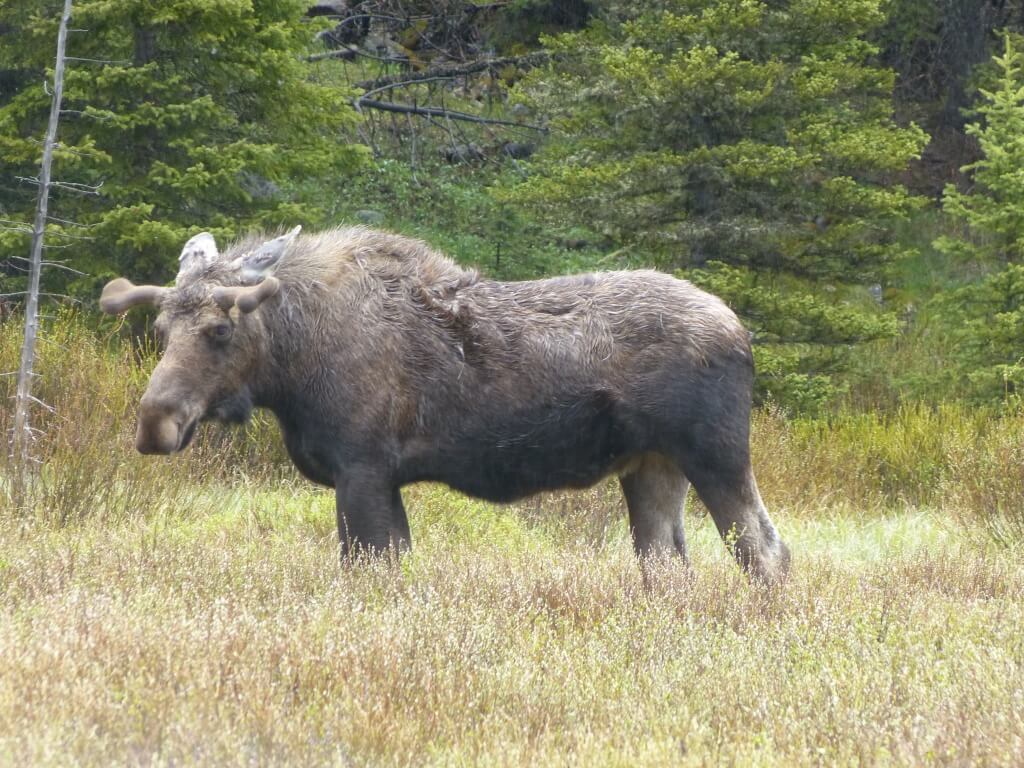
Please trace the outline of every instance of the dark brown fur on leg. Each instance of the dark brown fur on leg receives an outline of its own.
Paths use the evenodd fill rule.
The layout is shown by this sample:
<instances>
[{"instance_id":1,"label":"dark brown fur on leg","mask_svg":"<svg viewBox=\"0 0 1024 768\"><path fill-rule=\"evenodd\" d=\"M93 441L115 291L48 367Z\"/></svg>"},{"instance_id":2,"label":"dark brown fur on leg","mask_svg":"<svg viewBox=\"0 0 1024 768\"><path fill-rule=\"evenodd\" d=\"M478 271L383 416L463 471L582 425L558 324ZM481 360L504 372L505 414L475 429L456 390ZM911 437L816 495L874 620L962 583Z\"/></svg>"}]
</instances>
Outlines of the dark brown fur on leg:
<instances>
[{"instance_id":1,"label":"dark brown fur on leg","mask_svg":"<svg viewBox=\"0 0 1024 768\"><path fill-rule=\"evenodd\" d=\"M395 515L393 503L394 493L385 479L362 467L355 467L346 472L346 476L336 483L337 519L342 558L347 559L364 555L380 555L390 551L392 544L392 522Z\"/></svg>"},{"instance_id":2,"label":"dark brown fur on leg","mask_svg":"<svg viewBox=\"0 0 1024 768\"><path fill-rule=\"evenodd\" d=\"M391 547L399 554L411 549L411 535L407 516L404 506L400 490L397 486L392 493L390 533Z\"/></svg>"},{"instance_id":3,"label":"dark brown fur on leg","mask_svg":"<svg viewBox=\"0 0 1024 768\"><path fill-rule=\"evenodd\" d=\"M781 583L787 578L790 562L789 550L779 536L767 513L758 491L752 471L748 467L741 477L716 475L709 473L693 484L708 508L722 538L729 545L736 560L754 579L769 584Z\"/></svg>"},{"instance_id":4,"label":"dark brown fur on leg","mask_svg":"<svg viewBox=\"0 0 1024 768\"><path fill-rule=\"evenodd\" d=\"M681 559L684 566L688 567L683 515L689 481L672 461L660 455L650 454L642 458L639 464L620 476L620 482L627 504L631 534L635 551L639 561L645 588L652 589L659 566L664 566L667 559Z\"/></svg>"}]
</instances>

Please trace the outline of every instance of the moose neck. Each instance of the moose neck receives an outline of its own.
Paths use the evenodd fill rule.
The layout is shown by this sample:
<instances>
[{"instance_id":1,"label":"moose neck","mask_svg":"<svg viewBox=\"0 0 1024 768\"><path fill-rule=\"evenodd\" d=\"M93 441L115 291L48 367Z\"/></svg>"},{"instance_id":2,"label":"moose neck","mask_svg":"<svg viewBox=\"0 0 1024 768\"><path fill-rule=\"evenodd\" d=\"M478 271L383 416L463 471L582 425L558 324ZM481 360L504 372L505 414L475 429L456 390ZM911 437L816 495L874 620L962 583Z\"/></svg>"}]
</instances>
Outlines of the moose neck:
<instances>
[{"instance_id":1,"label":"moose neck","mask_svg":"<svg viewBox=\"0 0 1024 768\"><path fill-rule=\"evenodd\" d=\"M254 375L253 390L256 406L268 408L278 414L293 410L307 396L308 384L311 375L316 375L316 356L310 354L311 346L317 343L317 339L310 338L311 329L315 325L309 321L309 314L301 302L301 298L293 295L272 298L262 313L263 354Z\"/></svg>"}]
</instances>

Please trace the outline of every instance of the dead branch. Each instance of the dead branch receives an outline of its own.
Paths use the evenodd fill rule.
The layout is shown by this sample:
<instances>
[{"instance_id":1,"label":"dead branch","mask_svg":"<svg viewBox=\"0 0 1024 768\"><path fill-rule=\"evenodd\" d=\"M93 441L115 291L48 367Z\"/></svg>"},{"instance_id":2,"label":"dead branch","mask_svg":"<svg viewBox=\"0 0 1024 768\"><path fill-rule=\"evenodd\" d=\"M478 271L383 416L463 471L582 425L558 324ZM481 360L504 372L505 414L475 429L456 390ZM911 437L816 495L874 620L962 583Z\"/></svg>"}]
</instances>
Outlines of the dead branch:
<instances>
[{"instance_id":1,"label":"dead branch","mask_svg":"<svg viewBox=\"0 0 1024 768\"><path fill-rule=\"evenodd\" d=\"M40 260L40 267L51 267L63 270L81 276L87 275L85 273L73 268L61 261L49 260ZM30 259L18 256L11 256L7 257L8 262L19 261L31 265ZM66 248L67 246L44 245L43 247L48 250L56 248Z\"/></svg>"},{"instance_id":2,"label":"dead branch","mask_svg":"<svg viewBox=\"0 0 1024 768\"><path fill-rule=\"evenodd\" d=\"M359 53L358 48L354 46L349 46L341 49L317 54L313 54L305 57L305 61L311 63L326 60L340 58L353 58Z\"/></svg>"},{"instance_id":3,"label":"dead branch","mask_svg":"<svg viewBox=\"0 0 1024 768\"><path fill-rule=\"evenodd\" d=\"M352 102L358 112L364 107L382 111L426 116L441 117L447 119L486 125L498 125L526 129L545 133L549 130L542 126L512 121L481 117L467 113L432 107L425 107L358 98Z\"/></svg>"},{"instance_id":4,"label":"dead branch","mask_svg":"<svg viewBox=\"0 0 1024 768\"><path fill-rule=\"evenodd\" d=\"M86 63L96 63L106 65L113 65L126 66L133 63L129 60L100 59L81 57L65 56L64 61L74 61Z\"/></svg>"},{"instance_id":5,"label":"dead branch","mask_svg":"<svg viewBox=\"0 0 1024 768\"><path fill-rule=\"evenodd\" d=\"M368 91L357 99L361 101L378 93L409 85L425 83L435 81L448 81L450 78L446 76L437 76L439 77L411 79L393 83L386 84Z\"/></svg>"},{"instance_id":6,"label":"dead branch","mask_svg":"<svg viewBox=\"0 0 1024 768\"><path fill-rule=\"evenodd\" d=\"M356 83L357 87L365 89L373 88L378 89L384 86L400 87L423 81L442 79L450 79L507 66L532 66L547 60L550 56L545 52L538 52L520 56L506 57L476 61L465 65L443 66L434 67L418 73L407 73L392 75L382 75L376 78Z\"/></svg>"},{"instance_id":7,"label":"dead branch","mask_svg":"<svg viewBox=\"0 0 1024 768\"><path fill-rule=\"evenodd\" d=\"M70 182L56 181L52 181L49 186L85 195L90 195L99 196L104 182L94 185L85 184Z\"/></svg>"}]
</instances>

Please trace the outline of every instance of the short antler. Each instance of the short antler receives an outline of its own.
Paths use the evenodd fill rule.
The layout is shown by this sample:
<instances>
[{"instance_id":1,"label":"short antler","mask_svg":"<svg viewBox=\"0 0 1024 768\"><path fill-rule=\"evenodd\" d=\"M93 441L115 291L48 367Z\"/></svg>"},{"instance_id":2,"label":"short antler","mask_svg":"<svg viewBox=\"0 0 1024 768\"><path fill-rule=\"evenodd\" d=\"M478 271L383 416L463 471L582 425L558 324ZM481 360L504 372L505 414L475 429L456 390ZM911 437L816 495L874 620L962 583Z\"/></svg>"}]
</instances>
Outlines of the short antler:
<instances>
[{"instance_id":1,"label":"short antler","mask_svg":"<svg viewBox=\"0 0 1024 768\"><path fill-rule=\"evenodd\" d=\"M126 311L132 307L141 304L158 304L169 289L163 287L150 285L137 286L124 278L116 278L105 285L100 298L100 307L103 312L110 314L118 314Z\"/></svg>"},{"instance_id":2,"label":"short antler","mask_svg":"<svg viewBox=\"0 0 1024 768\"><path fill-rule=\"evenodd\" d=\"M248 314L255 310L263 301L277 294L280 289L280 283L277 278L269 276L255 286L240 286L216 288L213 293L213 299L220 308L227 311L233 306L237 306L241 312Z\"/></svg>"}]
</instances>

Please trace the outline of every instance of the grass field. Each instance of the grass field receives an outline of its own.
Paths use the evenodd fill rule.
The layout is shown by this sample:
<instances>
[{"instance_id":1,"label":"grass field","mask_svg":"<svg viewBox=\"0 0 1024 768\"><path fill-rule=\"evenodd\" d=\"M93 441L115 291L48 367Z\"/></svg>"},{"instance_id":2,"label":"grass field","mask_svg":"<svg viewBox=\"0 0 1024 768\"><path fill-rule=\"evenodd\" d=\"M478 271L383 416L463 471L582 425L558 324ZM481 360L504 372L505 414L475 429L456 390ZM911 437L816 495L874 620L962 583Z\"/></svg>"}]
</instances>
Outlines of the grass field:
<instances>
[{"instance_id":1,"label":"grass field","mask_svg":"<svg viewBox=\"0 0 1024 768\"><path fill-rule=\"evenodd\" d=\"M747 583L694 503L689 522L693 569L663 563L645 589L628 541L623 506L613 483L584 493L547 496L508 509L474 502L435 486L407 492L415 549L401 564L338 565L332 496L294 479L271 421L258 418L246 433L205 428L187 453L173 459L144 458L133 451L134 413L153 361L69 315L45 326L36 392L55 412L37 411L39 473L21 496L0 450L0 765L780 765L1024 765L1024 411L988 411L956 405L903 407L886 413L840 411L818 419L790 418L772 409L755 412L752 444L758 484L795 557L791 582L774 592ZM0 323L0 370L16 369L20 331ZM0 377L0 399L9 403L14 379ZM0 408L0 433L10 430L10 409Z\"/></svg>"},{"instance_id":2,"label":"grass field","mask_svg":"<svg viewBox=\"0 0 1024 768\"><path fill-rule=\"evenodd\" d=\"M644 590L613 485L504 508L479 504L437 487L414 487L407 495L416 549L397 566L380 563L343 568L338 565L331 495L298 485L258 486L203 489L190 507L104 520L98 514L68 526L26 516L0 518L0 763L11 765L333 764L338 765L1019 765L1024 763L1024 565L1014 551L995 548L951 522L925 512L864 516L775 515L796 556L791 582L775 592L749 584L726 557L709 520L692 514L689 524L693 569L665 563Z\"/></svg>"}]
</instances>

